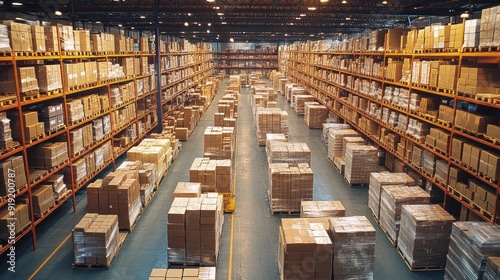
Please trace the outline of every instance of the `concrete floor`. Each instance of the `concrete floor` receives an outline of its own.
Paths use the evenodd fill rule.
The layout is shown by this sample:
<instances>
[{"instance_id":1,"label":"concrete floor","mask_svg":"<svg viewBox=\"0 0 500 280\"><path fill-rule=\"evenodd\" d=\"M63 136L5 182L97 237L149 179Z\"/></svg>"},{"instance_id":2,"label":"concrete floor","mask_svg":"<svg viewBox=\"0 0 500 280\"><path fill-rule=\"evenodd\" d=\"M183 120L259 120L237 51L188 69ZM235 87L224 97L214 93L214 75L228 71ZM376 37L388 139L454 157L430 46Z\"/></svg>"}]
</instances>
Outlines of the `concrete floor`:
<instances>
[{"instance_id":1,"label":"concrete floor","mask_svg":"<svg viewBox=\"0 0 500 280\"><path fill-rule=\"evenodd\" d=\"M71 237L64 241L70 234L71 230L86 212L86 193L84 189L77 194L78 206L76 214L72 210L72 205L69 200L37 227L38 243L38 250L32 251L31 238L27 237L16 244L17 260L15 273L7 271L6 256L0 256L0 279L27 279L36 272L34 279L146 279L152 268L167 267L166 221L167 213L172 201L171 195L178 181L189 181L189 168L194 158L203 156L203 134L205 127L213 125L213 115L217 110L217 106L212 105L206 112L189 140L183 143L183 150L163 180L157 193L149 205L144 210L133 232L128 235L118 255L108 270L72 270L73 250ZM278 279L277 255L278 245L278 227L282 216L273 216L270 211L267 199L267 162L264 147L258 147L256 132L251 111L249 90L244 89L240 99L236 156L236 210L234 215L226 214L216 279L229 279L229 273L232 279ZM289 113L290 121L289 141L306 142L312 151L312 168L314 172L314 200L341 200L346 208L346 215L363 215L368 217L377 230L375 271L373 279L443 279L444 272L410 272L398 254L370 215L367 207L368 189L347 187L343 179L327 158L327 149L321 142L321 129L307 129L302 116L297 116L281 95L278 105ZM216 105L226 87L226 81L212 104ZM234 218L234 235L231 236L232 222ZM51 259L44 263L50 255Z\"/></svg>"}]
</instances>

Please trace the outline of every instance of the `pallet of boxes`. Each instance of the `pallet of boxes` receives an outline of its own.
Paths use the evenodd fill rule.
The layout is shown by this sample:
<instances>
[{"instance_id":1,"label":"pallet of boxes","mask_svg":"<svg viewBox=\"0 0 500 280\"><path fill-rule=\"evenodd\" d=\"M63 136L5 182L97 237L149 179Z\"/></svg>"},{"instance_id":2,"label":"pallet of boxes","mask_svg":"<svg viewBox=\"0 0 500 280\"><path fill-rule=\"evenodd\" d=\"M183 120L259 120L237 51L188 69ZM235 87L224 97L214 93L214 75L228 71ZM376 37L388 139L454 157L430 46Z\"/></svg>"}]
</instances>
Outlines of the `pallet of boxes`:
<instances>
[{"instance_id":1,"label":"pallet of boxes","mask_svg":"<svg viewBox=\"0 0 500 280\"><path fill-rule=\"evenodd\" d=\"M256 107L255 120L257 128L258 144L261 145L266 145L266 135L269 133L281 133L288 137L289 124L288 119L288 113L285 111L283 111L279 108L262 108Z\"/></svg>"},{"instance_id":2,"label":"pallet of boxes","mask_svg":"<svg viewBox=\"0 0 500 280\"><path fill-rule=\"evenodd\" d=\"M168 215L167 233L168 253L168 262L169 266L215 266L217 263L221 240L222 228L224 220L223 197L217 193L197 194L197 197L183 197L179 192L175 193L180 196L175 197L169 210Z\"/></svg>"},{"instance_id":3,"label":"pallet of boxes","mask_svg":"<svg viewBox=\"0 0 500 280\"><path fill-rule=\"evenodd\" d=\"M153 268L149 276L149 280L183 280L188 279L195 280L216 280L216 267L201 267L197 268L169 268L167 269Z\"/></svg>"},{"instance_id":4,"label":"pallet of boxes","mask_svg":"<svg viewBox=\"0 0 500 280\"><path fill-rule=\"evenodd\" d=\"M171 162L175 161L180 153L182 149L182 141L181 143L179 139L176 139L173 129L166 129L166 128L161 132L163 133L152 133L148 136L153 139L168 139L170 142L170 147L172 150L172 155Z\"/></svg>"}]
</instances>

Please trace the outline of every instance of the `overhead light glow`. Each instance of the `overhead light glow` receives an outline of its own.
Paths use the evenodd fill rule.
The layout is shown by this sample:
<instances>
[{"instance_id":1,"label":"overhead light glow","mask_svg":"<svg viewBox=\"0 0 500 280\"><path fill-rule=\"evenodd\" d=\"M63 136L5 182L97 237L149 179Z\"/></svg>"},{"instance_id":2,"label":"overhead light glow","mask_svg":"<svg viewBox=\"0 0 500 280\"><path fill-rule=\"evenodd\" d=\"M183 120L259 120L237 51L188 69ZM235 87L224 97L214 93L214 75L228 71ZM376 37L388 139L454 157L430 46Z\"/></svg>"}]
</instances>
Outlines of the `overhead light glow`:
<instances>
[{"instance_id":1,"label":"overhead light glow","mask_svg":"<svg viewBox=\"0 0 500 280\"><path fill-rule=\"evenodd\" d=\"M209 26L211 26L211 23L206 24Z\"/></svg>"},{"instance_id":2,"label":"overhead light glow","mask_svg":"<svg viewBox=\"0 0 500 280\"><path fill-rule=\"evenodd\" d=\"M470 17L468 16L470 16L468 12L465 12L463 13L459 16L463 19L466 19Z\"/></svg>"},{"instance_id":3,"label":"overhead light glow","mask_svg":"<svg viewBox=\"0 0 500 280\"><path fill-rule=\"evenodd\" d=\"M97 24L98 24L102 23L99 21L94 22Z\"/></svg>"},{"instance_id":4,"label":"overhead light glow","mask_svg":"<svg viewBox=\"0 0 500 280\"><path fill-rule=\"evenodd\" d=\"M385 0L381 2L383 3L382 4L386 5L386 4L389 2Z\"/></svg>"},{"instance_id":5,"label":"overhead light glow","mask_svg":"<svg viewBox=\"0 0 500 280\"><path fill-rule=\"evenodd\" d=\"M234 39L232 38L230 38L230 42L234 42Z\"/></svg>"},{"instance_id":6,"label":"overhead light glow","mask_svg":"<svg viewBox=\"0 0 500 280\"><path fill-rule=\"evenodd\" d=\"M219 6L215 6L214 8L213 6L213 9L218 10L221 8Z\"/></svg>"},{"instance_id":7,"label":"overhead light glow","mask_svg":"<svg viewBox=\"0 0 500 280\"><path fill-rule=\"evenodd\" d=\"M189 16L192 16L192 14L190 13L186 14Z\"/></svg>"},{"instance_id":8,"label":"overhead light glow","mask_svg":"<svg viewBox=\"0 0 500 280\"><path fill-rule=\"evenodd\" d=\"M22 6L23 4L24 3L18 2L12 2L12 6Z\"/></svg>"},{"instance_id":9,"label":"overhead light glow","mask_svg":"<svg viewBox=\"0 0 500 280\"><path fill-rule=\"evenodd\" d=\"M226 25L228 23L226 22L221 22L221 24Z\"/></svg>"},{"instance_id":10,"label":"overhead light glow","mask_svg":"<svg viewBox=\"0 0 500 280\"><path fill-rule=\"evenodd\" d=\"M346 0L342 0L342 4L347 4L347 1Z\"/></svg>"},{"instance_id":11,"label":"overhead light glow","mask_svg":"<svg viewBox=\"0 0 500 280\"><path fill-rule=\"evenodd\" d=\"M303 17L307 16L305 15L307 14L301 14L298 16Z\"/></svg>"},{"instance_id":12,"label":"overhead light glow","mask_svg":"<svg viewBox=\"0 0 500 280\"><path fill-rule=\"evenodd\" d=\"M294 25L293 21L291 24L290 22L290 25Z\"/></svg>"},{"instance_id":13,"label":"overhead light glow","mask_svg":"<svg viewBox=\"0 0 500 280\"><path fill-rule=\"evenodd\" d=\"M346 17L345 20L349 20L348 21L352 19L350 17Z\"/></svg>"},{"instance_id":14,"label":"overhead light glow","mask_svg":"<svg viewBox=\"0 0 500 280\"><path fill-rule=\"evenodd\" d=\"M131 27L132 30L136 29L134 28L136 27Z\"/></svg>"},{"instance_id":15,"label":"overhead light glow","mask_svg":"<svg viewBox=\"0 0 500 280\"><path fill-rule=\"evenodd\" d=\"M62 12L58 10L56 10L55 13L56 16L61 16L62 14Z\"/></svg>"},{"instance_id":16,"label":"overhead light glow","mask_svg":"<svg viewBox=\"0 0 500 280\"><path fill-rule=\"evenodd\" d=\"M118 24L119 27L122 27L122 24Z\"/></svg>"},{"instance_id":17,"label":"overhead light glow","mask_svg":"<svg viewBox=\"0 0 500 280\"><path fill-rule=\"evenodd\" d=\"M320 0L321 3L325 3L329 1L330 0Z\"/></svg>"},{"instance_id":18,"label":"overhead light glow","mask_svg":"<svg viewBox=\"0 0 500 280\"><path fill-rule=\"evenodd\" d=\"M193 35L193 38L196 38L196 35Z\"/></svg>"},{"instance_id":19,"label":"overhead light glow","mask_svg":"<svg viewBox=\"0 0 500 280\"><path fill-rule=\"evenodd\" d=\"M140 18L143 19L146 17L143 15L141 15Z\"/></svg>"},{"instance_id":20,"label":"overhead light glow","mask_svg":"<svg viewBox=\"0 0 500 280\"><path fill-rule=\"evenodd\" d=\"M22 21L26 20L25 19L20 17L16 17L15 20Z\"/></svg>"},{"instance_id":21,"label":"overhead light glow","mask_svg":"<svg viewBox=\"0 0 500 280\"><path fill-rule=\"evenodd\" d=\"M199 23L198 26L201 26L201 23Z\"/></svg>"},{"instance_id":22,"label":"overhead light glow","mask_svg":"<svg viewBox=\"0 0 500 280\"><path fill-rule=\"evenodd\" d=\"M223 16L225 14L223 13L217 13L218 16Z\"/></svg>"},{"instance_id":23,"label":"overhead light glow","mask_svg":"<svg viewBox=\"0 0 500 280\"><path fill-rule=\"evenodd\" d=\"M207 33L210 33L210 30L207 30Z\"/></svg>"},{"instance_id":24,"label":"overhead light glow","mask_svg":"<svg viewBox=\"0 0 500 280\"><path fill-rule=\"evenodd\" d=\"M211 2L211 3L216 1L214 0L207 0L207 2Z\"/></svg>"},{"instance_id":25,"label":"overhead light glow","mask_svg":"<svg viewBox=\"0 0 500 280\"><path fill-rule=\"evenodd\" d=\"M285 33L284 36L288 36L289 35Z\"/></svg>"},{"instance_id":26,"label":"overhead light glow","mask_svg":"<svg viewBox=\"0 0 500 280\"><path fill-rule=\"evenodd\" d=\"M182 31L179 33L184 34L185 34L185 31Z\"/></svg>"},{"instance_id":27,"label":"overhead light glow","mask_svg":"<svg viewBox=\"0 0 500 280\"><path fill-rule=\"evenodd\" d=\"M184 26L189 26L189 24L190 23L186 22L185 21Z\"/></svg>"},{"instance_id":28,"label":"overhead light glow","mask_svg":"<svg viewBox=\"0 0 500 280\"><path fill-rule=\"evenodd\" d=\"M314 34L310 34L310 37L314 37Z\"/></svg>"},{"instance_id":29,"label":"overhead light glow","mask_svg":"<svg viewBox=\"0 0 500 280\"><path fill-rule=\"evenodd\" d=\"M297 17L294 19L299 20L301 19L301 17Z\"/></svg>"},{"instance_id":30,"label":"overhead light glow","mask_svg":"<svg viewBox=\"0 0 500 280\"><path fill-rule=\"evenodd\" d=\"M309 8L307 9L312 11L318 9L315 7L307 7Z\"/></svg>"}]
</instances>

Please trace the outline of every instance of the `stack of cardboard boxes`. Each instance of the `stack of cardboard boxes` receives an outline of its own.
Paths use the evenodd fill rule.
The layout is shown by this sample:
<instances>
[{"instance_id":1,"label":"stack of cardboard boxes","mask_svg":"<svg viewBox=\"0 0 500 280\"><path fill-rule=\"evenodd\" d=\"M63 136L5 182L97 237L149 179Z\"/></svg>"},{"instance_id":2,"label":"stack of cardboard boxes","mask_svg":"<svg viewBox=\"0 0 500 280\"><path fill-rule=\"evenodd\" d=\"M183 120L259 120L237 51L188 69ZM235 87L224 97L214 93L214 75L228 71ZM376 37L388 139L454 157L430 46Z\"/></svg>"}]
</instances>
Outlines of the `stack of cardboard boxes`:
<instances>
[{"instance_id":1,"label":"stack of cardboard boxes","mask_svg":"<svg viewBox=\"0 0 500 280\"><path fill-rule=\"evenodd\" d=\"M44 123L44 127L47 132L53 131L64 126L65 124L64 116L63 105L62 103L56 103L42 107L40 112L41 118Z\"/></svg>"},{"instance_id":2,"label":"stack of cardboard boxes","mask_svg":"<svg viewBox=\"0 0 500 280\"><path fill-rule=\"evenodd\" d=\"M174 198L172 205L168 213L167 235L168 249L168 264L181 264L207 266L213 266L217 264L218 255L222 231L222 226L224 221L222 195L215 193L208 193L196 198L178 197Z\"/></svg>"},{"instance_id":3,"label":"stack of cardboard boxes","mask_svg":"<svg viewBox=\"0 0 500 280\"><path fill-rule=\"evenodd\" d=\"M9 32L10 42L12 49L12 51L17 52L33 52L33 44L30 25L27 24L17 23L13 21L5 21L2 23L8 26Z\"/></svg>"},{"instance_id":4,"label":"stack of cardboard boxes","mask_svg":"<svg viewBox=\"0 0 500 280\"><path fill-rule=\"evenodd\" d=\"M19 92L23 93L32 92L36 92L39 90L38 81L36 75L35 67L17 67L17 76ZM12 94L16 93L16 86L14 76L14 72L13 68L5 68L0 71L0 92L6 94Z\"/></svg>"},{"instance_id":5,"label":"stack of cardboard boxes","mask_svg":"<svg viewBox=\"0 0 500 280\"><path fill-rule=\"evenodd\" d=\"M228 204L234 190L232 170L231 160L212 160L208 158L195 158L189 172L190 176L190 182L197 182L201 184L201 189L202 193L213 192L217 192L224 195L224 205Z\"/></svg>"},{"instance_id":6,"label":"stack of cardboard boxes","mask_svg":"<svg viewBox=\"0 0 500 280\"><path fill-rule=\"evenodd\" d=\"M157 178L157 173L156 164L152 163L143 163L139 161L125 161L116 169L125 171L130 170L138 170L140 188L141 204L145 207L148 203L158 185ZM100 184L94 184L94 187L98 187Z\"/></svg>"},{"instance_id":7,"label":"stack of cardboard boxes","mask_svg":"<svg viewBox=\"0 0 500 280\"><path fill-rule=\"evenodd\" d=\"M456 24L451 24L450 35L449 48L456 49L461 49L463 45L464 29L464 23L460 23Z\"/></svg>"},{"instance_id":8,"label":"stack of cardboard boxes","mask_svg":"<svg viewBox=\"0 0 500 280\"><path fill-rule=\"evenodd\" d=\"M59 25L60 46L62 51L75 51L75 46L74 31L72 26L64 25Z\"/></svg>"},{"instance_id":9,"label":"stack of cardboard boxes","mask_svg":"<svg viewBox=\"0 0 500 280\"><path fill-rule=\"evenodd\" d=\"M280 133L269 133L267 134L266 135L266 154L269 155L270 151L271 143L274 141L283 142L287 142L288 140L286 136L284 134Z\"/></svg>"},{"instance_id":10,"label":"stack of cardboard boxes","mask_svg":"<svg viewBox=\"0 0 500 280\"><path fill-rule=\"evenodd\" d=\"M341 202L342 201L301 201L301 207L300 218L309 218L330 217L345 217L345 209Z\"/></svg>"},{"instance_id":11,"label":"stack of cardboard boxes","mask_svg":"<svg viewBox=\"0 0 500 280\"><path fill-rule=\"evenodd\" d=\"M187 197L187 198L191 197L195 198L196 197L200 197L201 195L201 183L193 182L178 182L172 196L173 198L180 197Z\"/></svg>"},{"instance_id":12,"label":"stack of cardboard boxes","mask_svg":"<svg viewBox=\"0 0 500 280\"><path fill-rule=\"evenodd\" d=\"M54 174L48 178L42 183L41 183L40 187L44 186L48 186L52 189L55 200L56 204L57 202L58 204L60 199L64 198L67 193L68 189L67 186L64 181L65 176L62 174L58 173Z\"/></svg>"},{"instance_id":13,"label":"stack of cardboard boxes","mask_svg":"<svg viewBox=\"0 0 500 280\"><path fill-rule=\"evenodd\" d=\"M280 279L287 280L304 278L305 279L315 279L320 280L331 279L332 271L332 243L322 222L310 221L307 219L282 219L282 226L279 227L279 240L278 263Z\"/></svg>"},{"instance_id":14,"label":"stack of cardboard boxes","mask_svg":"<svg viewBox=\"0 0 500 280\"><path fill-rule=\"evenodd\" d=\"M301 201L312 200L313 188L313 172L308 163L288 164L290 163L271 163L269 166L269 190L268 192L271 210L273 213L278 212L299 212L301 208Z\"/></svg>"},{"instance_id":15,"label":"stack of cardboard boxes","mask_svg":"<svg viewBox=\"0 0 500 280\"><path fill-rule=\"evenodd\" d=\"M480 32L480 40L479 47L496 47L500 46L500 6L490 8L482 10Z\"/></svg>"},{"instance_id":16,"label":"stack of cardboard boxes","mask_svg":"<svg viewBox=\"0 0 500 280\"><path fill-rule=\"evenodd\" d=\"M128 125L134 120L136 119L137 115L137 113L135 103L128 105L112 112L111 114L112 116L112 123L113 131L118 131Z\"/></svg>"},{"instance_id":17,"label":"stack of cardboard boxes","mask_svg":"<svg viewBox=\"0 0 500 280\"><path fill-rule=\"evenodd\" d=\"M486 267L483 280L491 280L500 279L500 257L488 257Z\"/></svg>"},{"instance_id":18,"label":"stack of cardboard boxes","mask_svg":"<svg viewBox=\"0 0 500 280\"><path fill-rule=\"evenodd\" d=\"M14 142L12 137L12 133L11 126L10 127L11 120L7 118L7 115L5 111L4 112L0 112L0 149L7 149L13 146Z\"/></svg>"},{"instance_id":19,"label":"stack of cardboard boxes","mask_svg":"<svg viewBox=\"0 0 500 280\"><path fill-rule=\"evenodd\" d=\"M322 124L322 142L327 146L329 146L329 133L330 129L339 130L345 129L349 129L350 127L350 125L349 124L345 124L329 123L327 122Z\"/></svg>"},{"instance_id":20,"label":"stack of cardboard boxes","mask_svg":"<svg viewBox=\"0 0 500 280\"><path fill-rule=\"evenodd\" d=\"M38 116L38 112L34 111L26 111L22 113L22 120L24 125L24 134L26 142L30 141L31 139L38 138L44 136L45 130L44 122L39 122ZM19 122L20 118L16 111L12 116L12 126L18 128L22 127ZM12 134L13 138L17 140L21 140L22 138L20 129L13 129Z\"/></svg>"},{"instance_id":21,"label":"stack of cardboard boxes","mask_svg":"<svg viewBox=\"0 0 500 280\"><path fill-rule=\"evenodd\" d=\"M181 280L185 279L196 280L216 280L216 267L201 267L197 268L178 268L162 269L156 268L152 270L148 280Z\"/></svg>"},{"instance_id":22,"label":"stack of cardboard boxes","mask_svg":"<svg viewBox=\"0 0 500 280\"><path fill-rule=\"evenodd\" d=\"M89 212L93 211L103 215L118 215L118 224L120 229L132 230L141 211L142 207L140 196L139 164L131 166L122 169L118 169L114 172L110 172L102 181L96 181L93 186L96 188L91 191L92 195L87 196Z\"/></svg>"},{"instance_id":23,"label":"stack of cardboard boxes","mask_svg":"<svg viewBox=\"0 0 500 280\"><path fill-rule=\"evenodd\" d=\"M9 179L15 178L15 186L14 191L19 189L27 184L24 162L22 156L12 156L0 162L0 196L3 197L7 196L11 191L12 184L9 184Z\"/></svg>"},{"instance_id":24,"label":"stack of cardboard boxes","mask_svg":"<svg viewBox=\"0 0 500 280\"><path fill-rule=\"evenodd\" d=\"M306 163L311 164L311 151L306 143L290 142L275 141L271 141L268 150L268 163Z\"/></svg>"},{"instance_id":25,"label":"stack of cardboard boxes","mask_svg":"<svg viewBox=\"0 0 500 280\"><path fill-rule=\"evenodd\" d=\"M74 265L97 265L109 268L112 261L118 252L120 245L120 238L118 228L118 219L116 215L101 215L87 213L73 229Z\"/></svg>"},{"instance_id":26,"label":"stack of cardboard boxes","mask_svg":"<svg viewBox=\"0 0 500 280\"><path fill-rule=\"evenodd\" d=\"M414 187L389 185L387 186L383 186L380 198L380 226L386 233L389 239L396 245L400 227L401 209L403 204L426 204L430 203L430 195L420 187Z\"/></svg>"},{"instance_id":27,"label":"stack of cardboard boxes","mask_svg":"<svg viewBox=\"0 0 500 280\"><path fill-rule=\"evenodd\" d=\"M371 172L376 172L378 163L378 149L372 146L368 145L363 145L356 143L349 143L346 148L345 159L345 172L344 177L351 186L356 185L367 185L369 182Z\"/></svg>"},{"instance_id":28,"label":"stack of cardboard boxes","mask_svg":"<svg viewBox=\"0 0 500 280\"><path fill-rule=\"evenodd\" d=\"M72 125L80 121L85 117L84 108L83 104L82 104L80 99L70 99L66 101L66 109L68 116L68 122L71 126Z\"/></svg>"},{"instance_id":29,"label":"stack of cardboard boxes","mask_svg":"<svg viewBox=\"0 0 500 280\"><path fill-rule=\"evenodd\" d=\"M40 217L45 213L51 208L55 205L54 194L51 186L42 185L32 192L33 210L35 216Z\"/></svg>"},{"instance_id":30,"label":"stack of cardboard boxes","mask_svg":"<svg viewBox=\"0 0 500 280\"><path fill-rule=\"evenodd\" d=\"M336 157L345 157L342 153L344 141L343 140L344 137L358 137L359 135L357 132L349 128L343 128L346 126L344 125L341 127L336 127L339 125L335 125L335 127L330 128L328 132L327 142L328 144L328 158L332 163Z\"/></svg>"},{"instance_id":31,"label":"stack of cardboard boxes","mask_svg":"<svg viewBox=\"0 0 500 280\"><path fill-rule=\"evenodd\" d=\"M294 95L293 98L294 98L291 104L295 111L298 115L304 115L305 110L305 106L304 103L309 102L314 102L316 101L314 96L310 95Z\"/></svg>"},{"instance_id":32,"label":"stack of cardboard boxes","mask_svg":"<svg viewBox=\"0 0 500 280\"><path fill-rule=\"evenodd\" d=\"M412 269L416 269L426 267L440 267L444 268L446 265L446 256L448 252L452 223L456 220L439 205L403 205L401 216L400 231L398 239L397 247L402 254Z\"/></svg>"},{"instance_id":33,"label":"stack of cardboard boxes","mask_svg":"<svg viewBox=\"0 0 500 280\"><path fill-rule=\"evenodd\" d=\"M208 126L204 133L204 157L207 157L211 159L232 159L234 149L235 135L235 131L233 127L214 127Z\"/></svg>"},{"instance_id":34,"label":"stack of cardboard boxes","mask_svg":"<svg viewBox=\"0 0 500 280\"><path fill-rule=\"evenodd\" d=\"M4 241L8 241L11 233L14 232L16 236L19 234L30 225L29 204L17 204L11 209L6 208L8 207L3 207L0 211L0 240ZM15 220L14 227L11 226L13 220Z\"/></svg>"},{"instance_id":35,"label":"stack of cardboard boxes","mask_svg":"<svg viewBox=\"0 0 500 280\"><path fill-rule=\"evenodd\" d=\"M131 161L139 161L143 163L152 163L156 165L157 171L157 182L160 182L164 175L167 171L169 167L172 160L172 150L169 139L158 139L146 138L137 146L133 147L127 151L127 159Z\"/></svg>"},{"instance_id":36,"label":"stack of cardboard boxes","mask_svg":"<svg viewBox=\"0 0 500 280\"><path fill-rule=\"evenodd\" d=\"M368 205L370 210L372 214L376 219L380 219L380 199L383 186L390 185L396 185L415 186L416 184L414 180L410 176L405 173L382 173L374 172L370 174L369 188L369 192Z\"/></svg>"},{"instance_id":37,"label":"stack of cardboard boxes","mask_svg":"<svg viewBox=\"0 0 500 280\"><path fill-rule=\"evenodd\" d=\"M443 64L439 66L439 78L437 86L437 88L442 90L453 91L455 87L455 83L457 74L458 66L454 65Z\"/></svg>"},{"instance_id":38,"label":"stack of cardboard boxes","mask_svg":"<svg viewBox=\"0 0 500 280\"><path fill-rule=\"evenodd\" d=\"M450 140L450 134L447 132L443 130L436 128L430 128L430 134L426 136L425 143L431 147L434 147L440 151L446 154L448 153L448 147Z\"/></svg>"},{"instance_id":39,"label":"stack of cardboard boxes","mask_svg":"<svg viewBox=\"0 0 500 280\"><path fill-rule=\"evenodd\" d=\"M48 92L56 90L61 90L62 88L61 69L59 64L54 64L52 65L41 65L36 67L36 77L38 82L39 90L42 92Z\"/></svg>"},{"instance_id":40,"label":"stack of cardboard boxes","mask_svg":"<svg viewBox=\"0 0 500 280\"><path fill-rule=\"evenodd\" d=\"M75 51L78 51L88 53L92 51L89 30L74 30L75 47Z\"/></svg>"},{"instance_id":41,"label":"stack of cardboard boxes","mask_svg":"<svg viewBox=\"0 0 500 280\"><path fill-rule=\"evenodd\" d=\"M486 264L488 257L500 257L500 226L485 222L469 222L457 222L453 223L450 241L449 251L447 257L447 263L445 273L445 279L482 279L484 273L486 268Z\"/></svg>"},{"instance_id":42,"label":"stack of cardboard boxes","mask_svg":"<svg viewBox=\"0 0 500 280\"><path fill-rule=\"evenodd\" d=\"M329 110L323 105L321 105L317 103L305 103L304 118L305 124L310 128L322 128L322 124L326 122L327 119L329 114Z\"/></svg>"},{"instance_id":43,"label":"stack of cardboard boxes","mask_svg":"<svg viewBox=\"0 0 500 280\"><path fill-rule=\"evenodd\" d=\"M68 161L69 157L68 150L66 142L58 142L52 143L46 142L39 145L36 150L36 163L30 163L34 166L39 166L47 170L51 170L56 167Z\"/></svg>"},{"instance_id":44,"label":"stack of cardboard boxes","mask_svg":"<svg viewBox=\"0 0 500 280\"><path fill-rule=\"evenodd\" d=\"M288 131L289 127L288 120L288 113L278 108L258 108L256 115L257 131L258 141L259 145L266 145L266 133L282 133L288 136Z\"/></svg>"},{"instance_id":45,"label":"stack of cardboard boxes","mask_svg":"<svg viewBox=\"0 0 500 280\"><path fill-rule=\"evenodd\" d=\"M375 259L375 245L376 231L367 218L363 216L354 216L352 217L335 217L329 219L330 236L333 241L333 279L372 279Z\"/></svg>"},{"instance_id":46,"label":"stack of cardboard boxes","mask_svg":"<svg viewBox=\"0 0 500 280\"><path fill-rule=\"evenodd\" d=\"M496 79L500 74L499 70L496 68L490 68L468 67L461 67L460 76L458 80L457 91L460 92L469 94L474 96L479 93L485 93L500 94L500 83Z\"/></svg>"}]
</instances>

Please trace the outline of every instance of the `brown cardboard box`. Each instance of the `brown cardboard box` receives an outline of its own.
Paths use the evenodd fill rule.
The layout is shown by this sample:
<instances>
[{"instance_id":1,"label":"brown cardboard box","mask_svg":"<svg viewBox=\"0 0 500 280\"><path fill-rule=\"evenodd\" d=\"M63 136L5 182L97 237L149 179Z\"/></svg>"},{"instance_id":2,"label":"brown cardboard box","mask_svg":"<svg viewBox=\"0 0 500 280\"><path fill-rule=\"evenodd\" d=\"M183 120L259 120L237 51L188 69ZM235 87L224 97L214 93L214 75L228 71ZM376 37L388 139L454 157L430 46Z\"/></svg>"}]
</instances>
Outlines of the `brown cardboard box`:
<instances>
[{"instance_id":1,"label":"brown cardboard box","mask_svg":"<svg viewBox=\"0 0 500 280\"><path fill-rule=\"evenodd\" d=\"M458 138L453 138L452 141L452 146L451 157L456 160L459 161L465 161L462 159L463 151L463 147L464 143L467 143L463 140L457 139ZM470 154L469 152L469 156L470 158Z\"/></svg>"}]
</instances>

